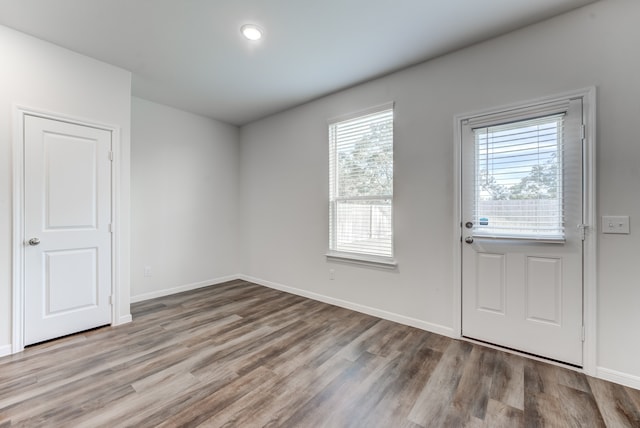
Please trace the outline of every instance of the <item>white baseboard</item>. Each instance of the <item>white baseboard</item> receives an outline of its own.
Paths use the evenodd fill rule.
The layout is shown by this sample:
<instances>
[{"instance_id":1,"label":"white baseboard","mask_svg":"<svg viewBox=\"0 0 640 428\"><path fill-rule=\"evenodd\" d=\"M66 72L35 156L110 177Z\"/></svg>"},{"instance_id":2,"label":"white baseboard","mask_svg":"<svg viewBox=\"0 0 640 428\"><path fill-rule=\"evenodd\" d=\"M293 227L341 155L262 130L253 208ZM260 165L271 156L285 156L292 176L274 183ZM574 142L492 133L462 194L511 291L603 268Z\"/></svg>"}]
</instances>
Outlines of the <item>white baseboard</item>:
<instances>
[{"instance_id":1,"label":"white baseboard","mask_svg":"<svg viewBox=\"0 0 640 428\"><path fill-rule=\"evenodd\" d=\"M162 290L132 296L130 300L131 303L139 302L208 286L239 279L282 291L319 301L363 313L391 321L410 326L449 337L455 338L454 330L450 327L424 321L390 312L343 300L273 282L242 274L237 274L195 283L187 284ZM119 324L131 321L129 315L129 320L120 320Z\"/></svg>"},{"instance_id":2,"label":"white baseboard","mask_svg":"<svg viewBox=\"0 0 640 428\"><path fill-rule=\"evenodd\" d=\"M453 328L408 317L398 314L335 298L312 292L280 284L241 274L237 278L250 282L311 299L374 316L380 318L445 336L454 338L455 336Z\"/></svg>"},{"instance_id":3,"label":"white baseboard","mask_svg":"<svg viewBox=\"0 0 640 428\"><path fill-rule=\"evenodd\" d=\"M13 354L12 353L12 345L11 344L5 345L0 346L0 357L1 357Z\"/></svg>"},{"instance_id":4,"label":"white baseboard","mask_svg":"<svg viewBox=\"0 0 640 428\"><path fill-rule=\"evenodd\" d=\"M120 317L114 325L119 325L128 323L132 322L132 316L131 314L127 314Z\"/></svg>"},{"instance_id":5,"label":"white baseboard","mask_svg":"<svg viewBox=\"0 0 640 428\"><path fill-rule=\"evenodd\" d=\"M240 275L236 274L218 278L178 286L170 288L137 295L131 297L129 302L133 303L139 302L151 299L170 295L186 291L192 290L226 282L233 280L239 279Z\"/></svg>"},{"instance_id":6,"label":"white baseboard","mask_svg":"<svg viewBox=\"0 0 640 428\"><path fill-rule=\"evenodd\" d=\"M636 389L640 390L640 376L632 375L601 367L596 368L596 377Z\"/></svg>"}]
</instances>

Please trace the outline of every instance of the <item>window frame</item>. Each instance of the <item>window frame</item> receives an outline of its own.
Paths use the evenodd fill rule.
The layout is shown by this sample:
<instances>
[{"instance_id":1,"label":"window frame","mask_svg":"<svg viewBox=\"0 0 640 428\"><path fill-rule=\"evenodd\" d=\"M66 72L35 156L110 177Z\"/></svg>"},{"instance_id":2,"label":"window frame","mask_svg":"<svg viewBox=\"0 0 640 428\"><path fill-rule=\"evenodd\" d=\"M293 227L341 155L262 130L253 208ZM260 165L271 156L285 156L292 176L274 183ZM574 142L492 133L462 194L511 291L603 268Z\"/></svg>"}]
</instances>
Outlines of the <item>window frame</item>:
<instances>
[{"instance_id":1,"label":"window frame","mask_svg":"<svg viewBox=\"0 0 640 428\"><path fill-rule=\"evenodd\" d=\"M331 165L336 163L337 150L333 148L332 126L342 122L348 121L390 110L392 114L392 123L395 123L395 102L388 102L341 116L331 118L327 120L327 128L329 178L329 198L328 202L329 208L329 236L328 250L326 254L327 261L340 262L385 269L394 269L398 266L395 257L395 243L393 206L394 204L393 187L390 195L376 195L360 196L351 198L342 196L334 196L334 191L330 187L336 183L335 171ZM386 256L357 252L339 251L335 249L337 228L336 215L336 202L340 201L370 199L390 200L391 218L391 256ZM392 130L392 154L395 137L395 130ZM392 159L392 169L394 164Z\"/></svg>"}]
</instances>

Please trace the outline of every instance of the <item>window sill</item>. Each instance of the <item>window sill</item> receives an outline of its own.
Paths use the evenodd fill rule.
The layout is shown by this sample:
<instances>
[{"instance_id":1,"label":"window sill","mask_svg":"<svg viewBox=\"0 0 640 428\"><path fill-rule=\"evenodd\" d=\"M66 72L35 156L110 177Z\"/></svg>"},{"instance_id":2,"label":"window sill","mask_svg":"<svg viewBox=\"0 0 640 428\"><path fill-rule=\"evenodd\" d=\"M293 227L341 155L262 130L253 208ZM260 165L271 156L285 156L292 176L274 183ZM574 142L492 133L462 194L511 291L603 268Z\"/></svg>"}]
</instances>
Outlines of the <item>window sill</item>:
<instances>
[{"instance_id":1,"label":"window sill","mask_svg":"<svg viewBox=\"0 0 640 428\"><path fill-rule=\"evenodd\" d=\"M393 270L397 268L397 263L393 258L364 255L348 253L330 252L326 254L327 261L334 262L338 262L384 269Z\"/></svg>"}]
</instances>

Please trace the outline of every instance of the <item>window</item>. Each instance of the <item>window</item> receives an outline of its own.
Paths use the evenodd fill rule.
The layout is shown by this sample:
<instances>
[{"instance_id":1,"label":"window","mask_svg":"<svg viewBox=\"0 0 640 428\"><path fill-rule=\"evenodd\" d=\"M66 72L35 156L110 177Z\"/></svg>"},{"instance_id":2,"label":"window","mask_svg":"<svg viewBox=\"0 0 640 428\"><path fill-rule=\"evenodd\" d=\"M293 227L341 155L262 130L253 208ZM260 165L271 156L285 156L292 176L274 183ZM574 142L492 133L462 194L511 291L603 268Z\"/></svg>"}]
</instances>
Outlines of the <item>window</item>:
<instances>
[{"instance_id":1,"label":"window","mask_svg":"<svg viewBox=\"0 0 640 428\"><path fill-rule=\"evenodd\" d=\"M392 203L393 199L393 105L389 104L357 116L330 122L329 126L330 186L330 249L329 256L385 262L391 262L393 255Z\"/></svg>"},{"instance_id":2,"label":"window","mask_svg":"<svg viewBox=\"0 0 640 428\"><path fill-rule=\"evenodd\" d=\"M475 226L474 236L554 240L564 240L563 189L563 126L565 113L560 113L473 129L475 144L475 194L473 218Z\"/></svg>"}]
</instances>

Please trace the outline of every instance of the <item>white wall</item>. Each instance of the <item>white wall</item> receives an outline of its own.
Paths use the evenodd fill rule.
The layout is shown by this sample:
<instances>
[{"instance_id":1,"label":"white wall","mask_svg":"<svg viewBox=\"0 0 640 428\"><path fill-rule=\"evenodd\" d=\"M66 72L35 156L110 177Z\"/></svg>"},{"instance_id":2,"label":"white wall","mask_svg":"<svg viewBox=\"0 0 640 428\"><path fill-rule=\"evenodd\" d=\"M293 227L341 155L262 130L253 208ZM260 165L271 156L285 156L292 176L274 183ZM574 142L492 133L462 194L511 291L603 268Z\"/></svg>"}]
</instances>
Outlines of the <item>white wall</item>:
<instances>
[{"instance_id":1,"label":"white wall","mask_svg":"<svg viewBox=\"0 0 640 428\"><path fill-rule=\"evenodd\" d=\"M132 176L131 181L132 203L132 295L133 302L221 281L240 272L238 234L239 132L237 127L134 97L132 101ZM151 267L151 276L144 277L144 266Z\"/></svg>"},{"instance_id":2,"label":"white wall","mask_svg":"<svg viewBox=\"0 0 640 428\"><path fill-rule=\"evenodd\" d=\"M608 0L353 88L248 125L241 129L240 182L244 275L274 285L295 288L300 292L370 310L390 313L393 317L443 333L453 333L453 277L453 187L453 117L457 114L526 100L596 85L598 90L598 214L631 215L632 235L599 235L598 320L598 363L601 375L613 377L617 374L640 383L640 341L636 330L640 323L640 263L635 224L640 221L640 149L637 126L640 115L640 58L638 54L640 3L636 0ZM394 194L397 272L330 263L324 257L328 244L328 186L327 119L388 101L395 101L395 187ZM335 269L335 280L329 280L328 269Z\"/></svg>"},{"instance_id":3,"label":"white wall","mask_svg":"<svg viewBox=\"0 0 640 428\"><path fill-rule=\"evenodd\" d=\"M120 127L121 156L120 167L121 198L118 202L121 212L121 242L120 277L121 283L120 306L122 310L117 316L116 322L126 321L129 316L129 221L129 145L130 123L130 88L131 76L129 72L89 58L0 26L0 249L0 352L6 352L11 341L12 315L12 149L14 106L18 105L104 124Z\"/></svg>"}]
</instances>

